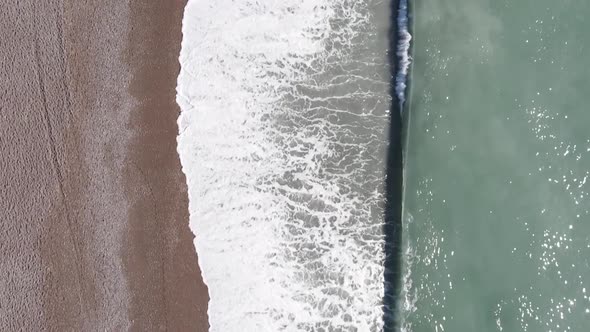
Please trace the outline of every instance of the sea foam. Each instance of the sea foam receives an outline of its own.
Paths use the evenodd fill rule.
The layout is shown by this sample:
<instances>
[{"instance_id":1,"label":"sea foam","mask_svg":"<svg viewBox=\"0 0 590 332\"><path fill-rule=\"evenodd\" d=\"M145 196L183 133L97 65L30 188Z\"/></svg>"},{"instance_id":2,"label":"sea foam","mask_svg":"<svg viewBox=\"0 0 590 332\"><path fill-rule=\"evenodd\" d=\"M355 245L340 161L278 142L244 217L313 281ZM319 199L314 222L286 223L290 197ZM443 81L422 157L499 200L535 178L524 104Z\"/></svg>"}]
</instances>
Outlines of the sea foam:
<instances>
[{"instance_id":1,"label":"sea foam","mask_svg":"<svg viewBox=\"0 0 590 332\"><path fill-rule=\"evenodd\" d=\"M210 291L209 318L212 331L380 331L382 327L383 273L383 183L387 138L390 81L385 49L380 48L378 27L373 23L383 1L316 0L216 1L190 0L185 10L177 101L180 106L178 148L189 189L190 226L196 237L195 242L204 280Z\"/></svg>"},{"instance_id":2,"label":"sea foam","mask_svg":"<svg viewBox=\"0 0 590 332\"><path fill-rule=\"evenodd\" d=\"M399 3L397 20L398 36L398 43L396 53L398 60L395 82L395 89L398 100L400 104L400 111L402 110L406 99L406 92L409 69L411 64L412 59L410 54L411 48L411 41L412 37L409 31L409 17L408 0L400 0Z\"/></svg>"}]
</instances>

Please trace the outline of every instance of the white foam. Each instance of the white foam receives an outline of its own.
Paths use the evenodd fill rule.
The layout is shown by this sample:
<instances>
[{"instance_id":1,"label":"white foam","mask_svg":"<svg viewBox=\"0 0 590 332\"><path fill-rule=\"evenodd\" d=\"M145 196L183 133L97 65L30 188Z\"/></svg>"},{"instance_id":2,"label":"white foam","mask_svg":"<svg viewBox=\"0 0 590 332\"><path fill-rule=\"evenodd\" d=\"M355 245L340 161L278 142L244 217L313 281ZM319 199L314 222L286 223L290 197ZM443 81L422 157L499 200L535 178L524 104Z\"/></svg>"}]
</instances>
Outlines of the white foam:
<instances>
[{"instance_id":1,"label":"white foam","mask_svg":"<svg viewBox=\"0 0 590 332\"><path fill-rule=\"evenodd\" d=\"M397 54L399 63L398 64L399 67L397 71L395 89L400 105L400 109L403 110L403 106L405 102L408 74L412 59L410 53L412 35L409 32L409 21L408 4L407 0L400 0L397 19L398 33L398 42L396 54Z\"/></svg>"},{"instance_id":2,"label":"white foam","mask_svg":"<svg viewBox=\"0 0 590 332\"><path fill-rule=\"evenodd\" d=\"M331 328L341 331L379 331L382 326L383 268L383 240L381 225L383 158L373 154L383 152L386 146L388 98L388 77L379 80L368 68L383 68L374 57L372 63L354 60L361 32L368 41L374 34L367 5L341 0L218 0L214 1L190 0L185 10L177 99L182 111L179 121L178 149L189 188L190 227L193 232L204 280L210 291L209 318L212 331L306 331Z\"/></svg>"}]
</instances>

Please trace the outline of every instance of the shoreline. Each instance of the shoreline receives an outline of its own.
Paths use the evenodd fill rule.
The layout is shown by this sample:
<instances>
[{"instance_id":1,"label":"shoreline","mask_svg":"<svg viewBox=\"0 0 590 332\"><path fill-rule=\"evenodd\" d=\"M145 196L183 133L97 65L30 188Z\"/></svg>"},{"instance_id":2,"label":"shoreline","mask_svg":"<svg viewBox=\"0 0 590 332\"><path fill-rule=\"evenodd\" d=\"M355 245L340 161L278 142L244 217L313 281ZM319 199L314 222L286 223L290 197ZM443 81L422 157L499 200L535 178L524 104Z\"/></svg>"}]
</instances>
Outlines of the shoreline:
<instances>
[{"instance_id":1,"label":"shoreline","mask_svg":"<svg viewBox=\"0 0 590 332\"><path fill-rule=\"evenodd\" d=\"M161 329L206 331L208 294L201 277L189 227L187 189L176 148L178 106L175 101L176 80L179 70L178 57L181 39L181 22L185 1L157 1L146 5L136 1L128 5L114 0L97 3L55 0L41 2L9 0L0 5L0 14L4 46L0 54L8 62L0 69L8 76L0 85L3 91L0 127L0 208L4 213L1 218L0 249L0 330L134 330Z\"/></svg>"},{"instance_id":2,"label":"shoreline","mask_svg":"<svg viewBox=\"0 0 590 332\"><path fill-rule=\"evenodd\" d=\"M152 2L148 5L138 2L132 4L131 9L134 14L130 21L133 27L143 27L130 30L126 59L130 67L136 66L130 86L131 95L139 101L138 112L132 114L130 123L138 134L132 138L129 156L132 162L127 163L127 189L133 192L137 181L146 181L146 191L131 209L131 222L128 229L132 243L151 243L146 248L128 247L125 254L127 262L126 267L133 296L130 319L136 322L135 329L148 330L160 324L160 329L169 329L175 331L207 331L209 326L207 320L208 291L202 279L193 242L194 236L189 228L188 189L185 176L181 169L176 140L178 133L177 119L180 112L176 99L177 78L180 71L179 56L180 51L182 18L186 0ZM161 265L156 267L151 264L152 259L159 260ZM137 265L147 254L147 259L142 267ZM146 312L145 307L148 302L153 312ZM155 220L154 226L145 222L151 218ZM145 280L146 272L150 280Z\"/></svg>"}]
</instances>

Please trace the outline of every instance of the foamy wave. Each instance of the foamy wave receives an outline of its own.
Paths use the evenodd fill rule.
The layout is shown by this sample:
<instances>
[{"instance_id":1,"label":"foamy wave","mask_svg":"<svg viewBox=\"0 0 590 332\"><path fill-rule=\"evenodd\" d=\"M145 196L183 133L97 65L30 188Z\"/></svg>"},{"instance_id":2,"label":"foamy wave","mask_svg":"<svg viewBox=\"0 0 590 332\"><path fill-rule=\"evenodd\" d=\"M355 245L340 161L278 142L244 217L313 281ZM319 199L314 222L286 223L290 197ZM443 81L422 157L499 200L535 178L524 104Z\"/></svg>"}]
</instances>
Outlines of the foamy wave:
<instances>
[{"instance_id":1,"label":"foamy wave","mask_svg":"<svg viewBox=\"0 0 590 332\"><path fill-rule=\"evenodd\" d=\"M400 0L397 19L398 35L398 42L396 54L399 62L397 72L395 89L400 105L400 109L402 109L405 102L408 72L412 61L410 53L411 41L412 37L409 31L409 25L408 0Z\"/></svg>"},{"instance_id":2,"label":"foamy wave","mask_svg":"<svg viewBox=\"0 0 590 332\"><path fill-rule=\"evenodd\" d=\"M322 329L344 331L379 331L382 327L383 270L382 193L389 106L387 66L383 49L379 53L372 44L377 35L369 5L360 1L335 0L217 1L190 0L186 8L183 26L184 37L180 59L182 67L178 83L178 102L182 109L178 149L189 186L190 221L204 279L210 291L209 317L212 331L316 331Z\"/></svg>"}]
</instances>

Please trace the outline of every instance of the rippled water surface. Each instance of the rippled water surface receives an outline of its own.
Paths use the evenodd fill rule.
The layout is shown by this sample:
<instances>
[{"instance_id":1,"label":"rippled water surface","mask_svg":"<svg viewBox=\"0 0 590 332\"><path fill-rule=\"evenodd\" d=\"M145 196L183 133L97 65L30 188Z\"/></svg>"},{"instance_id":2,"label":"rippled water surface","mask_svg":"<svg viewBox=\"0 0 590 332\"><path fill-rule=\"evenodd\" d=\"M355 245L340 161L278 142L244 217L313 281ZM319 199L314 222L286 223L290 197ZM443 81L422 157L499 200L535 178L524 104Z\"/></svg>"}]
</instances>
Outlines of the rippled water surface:
<instances>
[{"instance_id":1,"label":"rippled water surface","mask_svg":"<svg viewBox=\"0 0 590 332\"><path fill-rule=\"evenodd\" d=\"M588 199L590 168L590 113L588 107L590 84L589 29L590 3L584 1L424 0L414 2L413 56L414 60L405 179L405 250L404 331L590 331L590 203Z\"/></svg>"}]
</instances>

